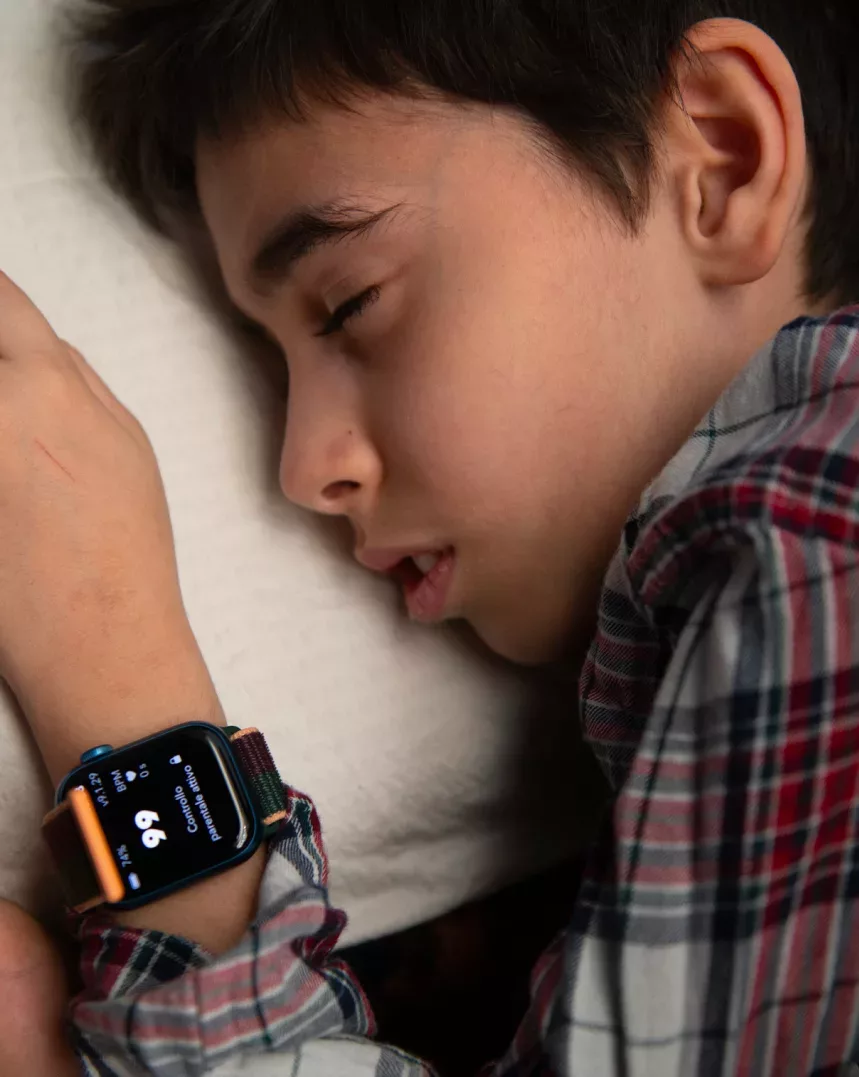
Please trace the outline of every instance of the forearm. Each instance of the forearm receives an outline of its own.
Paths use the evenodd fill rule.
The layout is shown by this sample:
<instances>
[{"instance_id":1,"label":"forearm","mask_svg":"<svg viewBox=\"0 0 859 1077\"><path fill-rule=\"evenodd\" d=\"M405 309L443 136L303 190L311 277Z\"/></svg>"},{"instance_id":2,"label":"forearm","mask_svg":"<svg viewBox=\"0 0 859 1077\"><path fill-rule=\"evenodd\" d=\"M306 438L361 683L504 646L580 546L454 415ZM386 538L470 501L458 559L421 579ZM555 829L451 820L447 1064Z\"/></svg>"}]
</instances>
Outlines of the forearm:
<instances>
[{"instance_id":1,"label":"forearm","mask_svg":"<svg viewBox=\"0 0 859 1077\"><path fill-rule=\"evenodd\" d=\"M186 721L201 720L224 726L226 721L213 684L192 632L183 616L155 619L158 630L137 625L117 626L111 637L100 642L83 640L73 668L64 662L64 672L46 670L23 685L13 686L26 715L54 786L78 763L81 753L103 742L119 746ZM247 863L137 910L117 914L117 922L187 937L217 954L231 947L241 936L254 912L265 855L261 849Z\"/></svg>"}]
</instances>

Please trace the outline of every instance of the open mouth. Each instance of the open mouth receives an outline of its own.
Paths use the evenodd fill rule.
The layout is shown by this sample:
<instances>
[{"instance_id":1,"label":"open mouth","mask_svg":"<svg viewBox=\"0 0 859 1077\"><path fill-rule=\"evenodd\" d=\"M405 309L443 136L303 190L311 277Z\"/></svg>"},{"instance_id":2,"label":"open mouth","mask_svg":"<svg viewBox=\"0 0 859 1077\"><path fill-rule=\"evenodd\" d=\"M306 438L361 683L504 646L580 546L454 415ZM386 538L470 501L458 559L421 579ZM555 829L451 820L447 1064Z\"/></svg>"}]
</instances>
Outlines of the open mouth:
<instances>
[{"instance_id":1,"label":"open mouth","mask_svg":"<svg viewBox=\"0 0 859 1077\"><path fill-rule=\"evenodd\" d=\"M404 558L391 570L390 574L402 587L405 601L411 619L423 623L436 623L444 618L455 562L455 552L452 547L441 551L417 554Z\"/></svg>"},{"instance_id":2,"label":"open mouth","mask_svg":"<svg viewBox=\"0 0 859 1077\"><path fill-rule=\"evenodd\" d=\"M409 556L404 558L390 570L390 574L399 582L404 584L417 585L426 577L432 573L438 563L445 555L444 550L433 553L425 553Z\"/></svg>"}]
</instances>

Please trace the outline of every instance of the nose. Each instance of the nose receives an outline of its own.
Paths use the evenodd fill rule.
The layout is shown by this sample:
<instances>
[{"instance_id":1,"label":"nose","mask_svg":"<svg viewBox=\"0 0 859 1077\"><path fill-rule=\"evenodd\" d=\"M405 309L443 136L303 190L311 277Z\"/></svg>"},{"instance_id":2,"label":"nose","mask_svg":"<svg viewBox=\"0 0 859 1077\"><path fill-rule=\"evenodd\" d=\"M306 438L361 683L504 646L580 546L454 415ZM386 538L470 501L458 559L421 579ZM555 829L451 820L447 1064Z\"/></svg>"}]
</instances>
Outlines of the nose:
<instances>
[{"instance_id":1,"label":"nose","mask_svg":"<svg viewBox=\"0 0 859 1077\"><path fill-rule=\"evenodd\" d=\"M291 386L289 404L280 467L280 483L282 491L289 501L318 513L365 518L381 479L381 463L372 441L354 415L337 414L328 408L313 417L306 409L300 410L296 405Z\"/></svg>"}]
</instances>

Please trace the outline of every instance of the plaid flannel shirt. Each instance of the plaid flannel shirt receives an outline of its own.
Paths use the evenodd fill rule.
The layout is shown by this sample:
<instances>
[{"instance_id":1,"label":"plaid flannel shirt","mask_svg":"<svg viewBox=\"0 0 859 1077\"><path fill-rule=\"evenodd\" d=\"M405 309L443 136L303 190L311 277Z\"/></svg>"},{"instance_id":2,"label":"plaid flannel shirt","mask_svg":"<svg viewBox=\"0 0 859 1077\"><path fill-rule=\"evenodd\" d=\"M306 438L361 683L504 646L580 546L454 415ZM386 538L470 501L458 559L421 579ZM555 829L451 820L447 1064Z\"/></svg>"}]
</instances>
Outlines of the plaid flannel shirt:
<instances>
[{"instance_id":1,"label":"plaid flannel shirt","mask_svg":"<svg viewBox=\"0 0 859 1077\"><path fill-rule=\"evenodd\" d=\"M532 979L532 1005L508 1054L485 1071L495 1077L546 1073L561 1077L841 1077L859 1053L859 306L825 320L802 319L788 326L742 372L646 494L628 525L605 582L598 627L581 680L580 709L586 733L617 793L591 857L569 927L542 958ZM115 927L95 916L83 925L86 990L71 1010L85 1073L187 1075L208 1072L323 1077L427 1075L430 1068L371 1041L373 1021L359 987L331 951L344 919L326 904L326 868L316 816L307 798L291 794L292 814L270 856L255 922L238 949L216 960L188 941Z\"/></svg>"}]
</instances>

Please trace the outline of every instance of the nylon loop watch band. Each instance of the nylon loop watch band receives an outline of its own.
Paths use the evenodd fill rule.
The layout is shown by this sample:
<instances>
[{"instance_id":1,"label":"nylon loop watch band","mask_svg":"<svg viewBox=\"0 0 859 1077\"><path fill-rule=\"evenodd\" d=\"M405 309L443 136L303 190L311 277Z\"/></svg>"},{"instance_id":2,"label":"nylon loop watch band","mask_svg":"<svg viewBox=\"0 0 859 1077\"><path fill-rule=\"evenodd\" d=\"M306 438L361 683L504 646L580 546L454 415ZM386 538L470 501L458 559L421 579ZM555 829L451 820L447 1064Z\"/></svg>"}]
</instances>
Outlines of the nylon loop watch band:
<instances>
[{"instance_id":1,"label":"nylon loop watch band","mask_svg":"<svg viewBox=\"0 0 859 1077\"><path fill-rule=\"evenodd\" d=\"M82 913L108 900L120 900L124 888L118 872L109 856L100 858L98 868L91 857L82 831L89 829L90 838L107 845L88 792L83 789L72 789L68 799L53 809L43 821L42 833L58 869L65 902L72 909Z\"/></svg>"},{"instance_id":2,"label":"nylon loop watch band","mask_svg":"<svg viewBox=\"0 0 859 1077\"><path fill-rule=\"evenodd\" d=\"M270 836L279 829L280 824L287 817L287 806L282 782L264 737L255 727L241 728L229 725L225 730L241 770L258 799L265 835Z\"/></svg>"}]
</instances>

